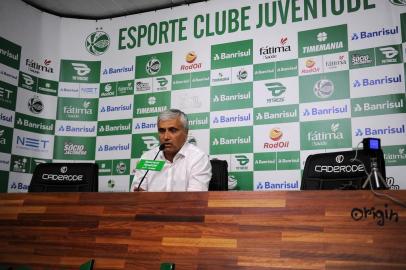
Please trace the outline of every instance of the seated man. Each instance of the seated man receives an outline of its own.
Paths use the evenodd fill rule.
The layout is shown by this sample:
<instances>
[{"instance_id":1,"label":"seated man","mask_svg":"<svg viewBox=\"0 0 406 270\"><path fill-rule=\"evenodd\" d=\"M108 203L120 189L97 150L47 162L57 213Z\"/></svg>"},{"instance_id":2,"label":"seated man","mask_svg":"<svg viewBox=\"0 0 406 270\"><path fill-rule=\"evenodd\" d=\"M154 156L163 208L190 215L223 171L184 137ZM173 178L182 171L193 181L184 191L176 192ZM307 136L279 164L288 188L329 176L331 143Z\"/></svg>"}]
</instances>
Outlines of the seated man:
<instances>
[{"instance_id":1,"label":"seated man","mask_svg":"<svg viewBox=\"0 0 406 270\"><path fill-rule=\"evenodd\" d=\"M137 189L141 180L147 171L144 170L137 170L130 191L207 191L211 177L211 165L207 154L195 146L187 142L188 128L188 121L187 117L182 111L175 109L170 109L159 114L157 122L160 144L165 146L163 151L158 154L156 160L165 160L165 165L161 171L149 171L141 185L139 190ZM140 159L153 160L159 150L159 146L144 153Z\"/></svg>"}]
</instances>

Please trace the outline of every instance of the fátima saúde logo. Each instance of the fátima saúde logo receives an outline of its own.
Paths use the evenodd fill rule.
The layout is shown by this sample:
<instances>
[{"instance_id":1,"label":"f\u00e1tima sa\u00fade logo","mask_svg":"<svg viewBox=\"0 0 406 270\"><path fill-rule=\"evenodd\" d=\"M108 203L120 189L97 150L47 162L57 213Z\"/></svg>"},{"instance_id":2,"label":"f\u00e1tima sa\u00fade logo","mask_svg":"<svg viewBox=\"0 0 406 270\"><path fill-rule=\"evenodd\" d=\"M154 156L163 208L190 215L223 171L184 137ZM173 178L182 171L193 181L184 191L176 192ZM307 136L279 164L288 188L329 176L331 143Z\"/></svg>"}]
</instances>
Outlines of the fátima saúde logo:
<instances>
[{"instance_id":1,"label":"f\u00e1tima sa\u00fade logo","mask_svg":"<svg viewBox=\"0 0 406 270\"><path fill-rule=\"evenodd\" d=\"M85 46L88 52L93 55L97 56L101 55L105 53L109 47L110 43L110 39L107 33L106 33L102 31L96 31L87 36L86 40L85 41Z\"/></svg>"}]
</instances>

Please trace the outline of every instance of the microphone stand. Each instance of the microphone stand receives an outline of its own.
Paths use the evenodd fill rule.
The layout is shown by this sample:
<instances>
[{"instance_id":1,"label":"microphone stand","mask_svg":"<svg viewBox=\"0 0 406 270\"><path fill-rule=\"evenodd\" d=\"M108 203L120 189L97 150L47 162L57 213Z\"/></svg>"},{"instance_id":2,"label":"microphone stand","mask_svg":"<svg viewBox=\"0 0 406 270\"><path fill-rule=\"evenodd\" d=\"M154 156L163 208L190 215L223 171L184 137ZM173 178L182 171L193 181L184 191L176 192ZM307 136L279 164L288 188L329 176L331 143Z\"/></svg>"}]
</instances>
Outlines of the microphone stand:
<instances>
[{"instance_id":1,"label":"microphone stand","mask_svg":"<svg viewBox=\"0 0 406 270\"><path fill-rule=\"evenodd\" d=\"M163 150L164 150L165 146L165 144L161 144L159 147L159 150L155 156L153 160L157 160L156 159L159 153ZM142 178L137 188L137 191L140 191L140 187L145 178L149 171L148 169Z\"/></svg>"}]
</instances>

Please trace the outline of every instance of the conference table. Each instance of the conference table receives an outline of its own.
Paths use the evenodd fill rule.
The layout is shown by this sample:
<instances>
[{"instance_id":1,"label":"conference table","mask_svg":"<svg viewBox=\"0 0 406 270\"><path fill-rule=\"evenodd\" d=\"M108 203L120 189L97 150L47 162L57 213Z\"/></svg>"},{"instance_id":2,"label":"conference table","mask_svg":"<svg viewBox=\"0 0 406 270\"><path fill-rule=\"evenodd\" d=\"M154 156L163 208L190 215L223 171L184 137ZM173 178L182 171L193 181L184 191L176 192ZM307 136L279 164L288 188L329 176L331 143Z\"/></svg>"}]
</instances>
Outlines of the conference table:
<instances>
[{"instance_id":1,"label":"conference table","mask_svg":"<svg viewBox=\"0 0 406 270\"><path fill-rule=\"evenodd\" d=\"M371 191L314 191L228 192L119 193L50 193L0 194L0 265L27 266L33 269L79 269L80 265L91 259L95 260L94 269L159 269L163 262L174 263L177 269L377 269L406 269L406 208L384 197L374 195ZM383 191L381 192L406 202L406 191Z\"/></svg>"}]
</instances>

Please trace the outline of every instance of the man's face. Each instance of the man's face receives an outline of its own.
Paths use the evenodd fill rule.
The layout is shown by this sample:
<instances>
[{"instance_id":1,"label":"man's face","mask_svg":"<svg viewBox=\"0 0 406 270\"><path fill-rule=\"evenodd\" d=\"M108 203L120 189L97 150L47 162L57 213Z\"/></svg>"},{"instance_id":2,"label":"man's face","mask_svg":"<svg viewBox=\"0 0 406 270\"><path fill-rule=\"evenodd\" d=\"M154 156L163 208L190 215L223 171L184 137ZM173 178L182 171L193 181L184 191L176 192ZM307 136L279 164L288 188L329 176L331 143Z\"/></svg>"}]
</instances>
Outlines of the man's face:
<instances>
[{"instance_id":1,"label":"man's face","mask_svg":"<svg viewBox=\"0 0 406 270\"><path fill-rule=\"evenodd\" d=\"M166 120L162 120L158 122L158 128L159 138L160 144L165 144L165 148L164 150L165 156L175 156L177 152L181 149L187 138L187 133L178 116L178 118Z\"/></svg>"}]
</instances>

